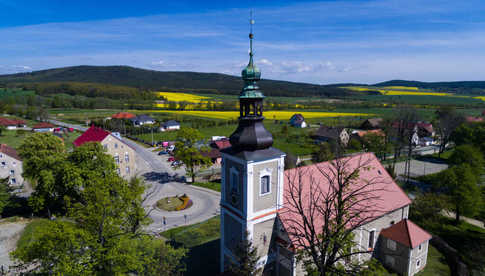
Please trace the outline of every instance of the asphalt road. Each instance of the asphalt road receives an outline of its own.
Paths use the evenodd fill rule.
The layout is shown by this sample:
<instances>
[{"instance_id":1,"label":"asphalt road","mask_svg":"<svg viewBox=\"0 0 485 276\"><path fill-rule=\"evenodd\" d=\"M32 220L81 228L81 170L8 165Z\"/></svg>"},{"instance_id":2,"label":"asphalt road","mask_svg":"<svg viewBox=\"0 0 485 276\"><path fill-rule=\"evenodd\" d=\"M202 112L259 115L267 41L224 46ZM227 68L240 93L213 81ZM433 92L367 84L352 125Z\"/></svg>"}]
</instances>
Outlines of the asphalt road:
<instances>
[{"instance_id":1,"label":"asphalt road","mask_svg":"<svg viewBox=\"0 0 485 276\"><path fill-rule=\"evenodd\" d=\"M151 232L158 232L182 225L187 225L197 223L208 219L220 213L220 193L211 190L193 186L174 181L174 177L179 177L185 175L184 168L173 169L167 161L167 156L160 156L150 148L146 148L127 138L123 138L123 141L133 148L137 154L137 173L144 178L149 187L145 194L146 198L144 206L153 222L146 229ZM193 204L189 209L181 211L171 212L160 210L154 207L157 201L161 198L183 194L187 194L192 200ZM86 131L88 128L78 125L62 122L55 120L49 120L50 123L61 126L73 128L80 131ZM163 217L165 217L165 224L163 224Z\"/></svg>"}]
</instances>

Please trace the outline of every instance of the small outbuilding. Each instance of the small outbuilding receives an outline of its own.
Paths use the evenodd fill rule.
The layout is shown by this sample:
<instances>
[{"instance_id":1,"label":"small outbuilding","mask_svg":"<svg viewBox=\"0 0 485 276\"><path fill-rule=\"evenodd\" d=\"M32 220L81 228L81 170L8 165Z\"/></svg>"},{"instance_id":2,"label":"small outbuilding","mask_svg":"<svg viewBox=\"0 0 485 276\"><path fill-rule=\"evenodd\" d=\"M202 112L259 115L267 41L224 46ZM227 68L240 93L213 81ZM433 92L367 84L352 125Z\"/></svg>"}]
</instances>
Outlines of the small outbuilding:
<instances>
[{"instance_id":1,"label":"small outbuilding","mask_svg":"<svg viewBox=\"0 0 485 276\"><path fill-rule=\"evenodd\" d=\"M0 126L2 126L9 130L17 129L18 127L22 127L21 128L26 126L26 122L23 120L12 119L1 117L0 118Z\"/></svg>"},{"instance_id":2,"label":"small outbuilding","mask_svg":"<svg viewBox=\"0 0 485 276\"><path fill-rule=\"evenodd\" d=\"M333 127L321 126L315 133L314 135L313 135L316 142L336 142L344 146L348 144L350 137L346 129L342 127Z\"/></svg>"},{"instance_id":3,"label":"small outbuilding","mask_svg":"<svg viewBox=\"0 0 485 276\"><path fill-rule=\"evenodd\" d=\"M289 122L291 126L299 128L303 128L307 127L307 123L306 123L304 118L302 114L295 114L291 117Z\"/></svg>"},{"instance_id":4,"label":"small outbuilding","mask_svg":"<svg viewBox=\"0 0 485 276\"><path fill-rule=\"evenodd\" d=\"M112 119L131 119L136 117L137 116L131 113L125 112L119 112L111 116Z\"/></svg>"},{"instance_id":5,"label":"small outbuilding","mask_svg":"<svg viewBox=\"0 0 485 276\"><path fill-rule=\"evenodd\" d=\"M432 237L431 235L408 219L404 219L384 229L380 232L380 239L379 258L385 266L402 275L412 276L421 271L425 266L427 262L427 257L429 241Z\"/></svg>"},{"instance_id":6,"label":"small outbuilding","mask_svg":"<svg viewBox=\"0 0 485 276\"><path fill-rule=\"evenodd\" d=\"M367 130L377 129L381 128L381 123L382 125L383 119L381 118L370 118L368 119L367 119L361 124L360 129Z\"/></svg>"}]
</instances>

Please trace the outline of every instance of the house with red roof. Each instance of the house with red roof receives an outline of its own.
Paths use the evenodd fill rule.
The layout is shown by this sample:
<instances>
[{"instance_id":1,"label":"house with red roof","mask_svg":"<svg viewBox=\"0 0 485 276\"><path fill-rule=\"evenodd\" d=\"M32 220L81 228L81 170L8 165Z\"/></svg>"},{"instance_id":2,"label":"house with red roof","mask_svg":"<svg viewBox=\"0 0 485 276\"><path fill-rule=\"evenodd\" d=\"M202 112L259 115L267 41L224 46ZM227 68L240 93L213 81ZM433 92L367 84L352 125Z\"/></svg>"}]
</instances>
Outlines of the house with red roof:
<instances>
[{"instance_id":1,"label":"house with red roof","mask_svg":"<svg viewBox=\"0 0 485 276\"><path fill-rule=\"evenodd\" d=\"M18 127L24 127L26 126L26 122L23 120L12 119L8 118L0 117L0 125L5 127L7 129L12 130L17 128Z\"/></svg>"},{"instance_id":2,"label":"house with red roof","mask_svg":"<svg viewBox=\"0 0 485 276\"><path fill-rule=\"evenodd\" d=\"M117 171L120 176L128 179L134 176L136 172L136 154L133 148L126 144L118 133L112 133L96 126L91 126L88 130L78 137L73 143L76 148L88 142L100 143L106 151L106 153L112 155L117 166Z\"/></svg>"},{"instance_id":3,"label":"house with red roof","mask_svg":"<svg viewBox=\"0 0 485 276\"><path fill-rule=\"evenodd\" d=\"M9 178L9 184L13 186L19 186L23 185L24 179L22 176L23 169L22 166L22 160L17 153L15 149L5 144L0 144L0 178Z\"/></svg>"},{"instance_id":4,"label":"house with red roof","mask_svg":"<svg viewBox=\"0 0 485 276\"><path fill-rule=\"evenodd\" d=\"M32 127L32 130L35 132L53 132L55 127L56 126L50 123L44 122L40 122Z\"/></svg>"},{"instance_id":5,"label":"house with red roof","mask_svg":"<svg viewBox=\"0 0 485 276\"><path fill-rule=\"evenodd\" d=\"M135 117L137 116L131 113L125 112L119 112L111 116L112 119L130 119Z\"/></svg>"}]
</instances>

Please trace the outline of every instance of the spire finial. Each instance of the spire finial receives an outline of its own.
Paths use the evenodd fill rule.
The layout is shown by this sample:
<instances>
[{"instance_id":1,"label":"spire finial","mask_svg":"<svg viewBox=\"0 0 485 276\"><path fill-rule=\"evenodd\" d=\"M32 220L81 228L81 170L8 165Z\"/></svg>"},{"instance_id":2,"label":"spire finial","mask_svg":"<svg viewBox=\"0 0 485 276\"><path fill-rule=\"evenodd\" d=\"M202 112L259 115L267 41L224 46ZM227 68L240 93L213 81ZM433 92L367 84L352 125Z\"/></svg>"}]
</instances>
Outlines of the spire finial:
<instances>
[{"instance_id":1,"label":"spire finial","mask_svg":"<svg viewBox=\"0 0 485 276\"><path fill-rule=\"evenodd\" d=\"M250 32L249 36L250 40L250 54L251 60L252 62L253 51L253 47L252 47L254 35L253 34L253 26L255 22L253 18L253 11L251 8L250 13Z\"/></svg>"}]
</instances>

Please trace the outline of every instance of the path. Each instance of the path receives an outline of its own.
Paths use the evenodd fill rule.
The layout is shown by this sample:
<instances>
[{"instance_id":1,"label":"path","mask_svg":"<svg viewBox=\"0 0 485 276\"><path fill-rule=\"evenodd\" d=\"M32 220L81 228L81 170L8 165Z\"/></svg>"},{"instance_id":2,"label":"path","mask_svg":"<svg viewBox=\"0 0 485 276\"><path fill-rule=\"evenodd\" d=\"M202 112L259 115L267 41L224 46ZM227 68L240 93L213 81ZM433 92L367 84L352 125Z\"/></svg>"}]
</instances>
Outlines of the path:
<instances>
[{"instance_id":1,"label":"path","mask_svg":"<svg viewBox=\"0 0 485 276\"><path fill-rule=\"evenodd\" d=\"M479 220L473 219L474 218L469 218L464 216L460 216L460 220L468 223L483 229L485 229L485 223ZM455 219L456 218L456 214L454 212L446 210L442 210L441 213L441 214L447 217Z\"/></svg>"},{"instance_id":2,"label":"path","mask_svg":"<svg viewBox=\"0 0 485 276\"><path fill-rule=\"evenodd\" d=\"M29 220L23 220L21 221L8 223L6 222L1 222L0 225L0 266L7 268L13 264L9 257L9 253L16 248L16 244L24 228L28 224Z\"/></svg>"}]
</instances>

